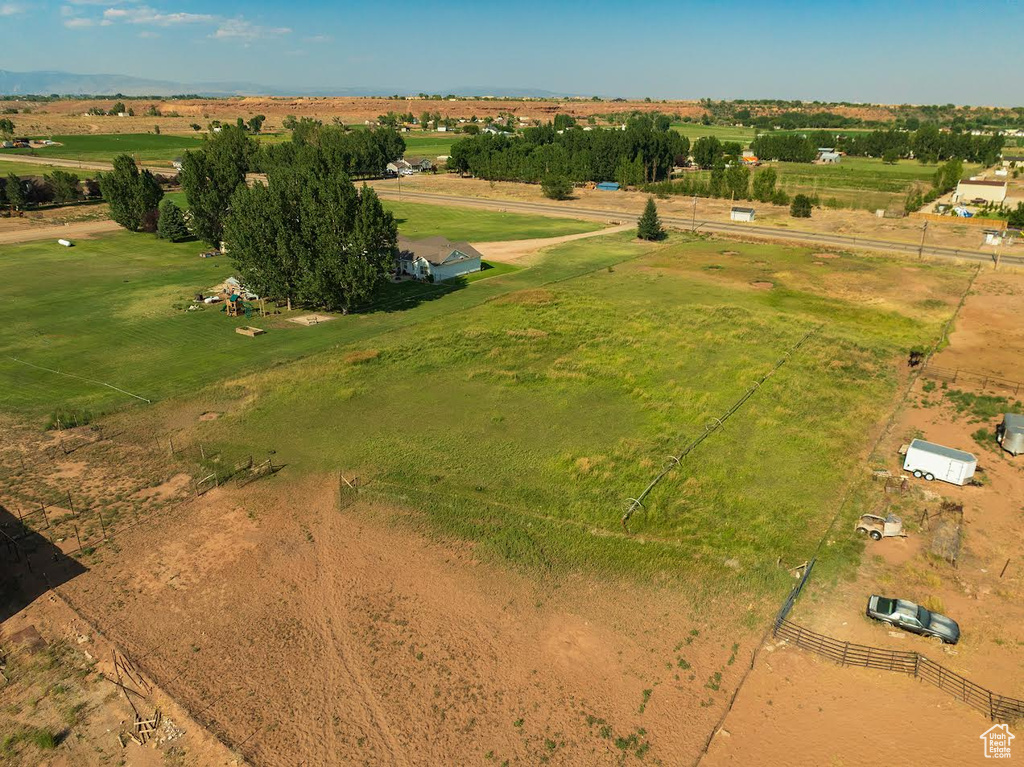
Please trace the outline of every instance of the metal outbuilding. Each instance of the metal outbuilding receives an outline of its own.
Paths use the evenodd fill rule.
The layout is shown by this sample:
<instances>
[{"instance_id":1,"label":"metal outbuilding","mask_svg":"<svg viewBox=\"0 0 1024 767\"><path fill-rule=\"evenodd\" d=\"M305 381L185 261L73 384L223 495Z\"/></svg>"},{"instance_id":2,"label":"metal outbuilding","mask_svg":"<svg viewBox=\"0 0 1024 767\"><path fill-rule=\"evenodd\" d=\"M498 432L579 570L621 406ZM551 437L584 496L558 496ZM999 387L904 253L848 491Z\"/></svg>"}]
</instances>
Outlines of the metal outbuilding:
<instances>
[{"instance_id":1,"label":"metal outbuilding","mask_svg":"<svg viewBox=\"0 0 1024 767\"><path fill-rule=\"evenodd\" d=\"M1024 415L1016 414L1004 414L1003 421L996 429L997 440L1004 450L1015 456L1024 453Z\"/></svg>"},{"instance_id":2,"label":"metal outbuilding","mask_svg":"<svg viewBox=\"0 0 1024 767\"><path fill-rule=\"evenodd\" d=\"M748 207L732 207L730 213L730 218L732 221L743 222L750 222L755 220L755 209Z\"/></svg>"}]
</instances>

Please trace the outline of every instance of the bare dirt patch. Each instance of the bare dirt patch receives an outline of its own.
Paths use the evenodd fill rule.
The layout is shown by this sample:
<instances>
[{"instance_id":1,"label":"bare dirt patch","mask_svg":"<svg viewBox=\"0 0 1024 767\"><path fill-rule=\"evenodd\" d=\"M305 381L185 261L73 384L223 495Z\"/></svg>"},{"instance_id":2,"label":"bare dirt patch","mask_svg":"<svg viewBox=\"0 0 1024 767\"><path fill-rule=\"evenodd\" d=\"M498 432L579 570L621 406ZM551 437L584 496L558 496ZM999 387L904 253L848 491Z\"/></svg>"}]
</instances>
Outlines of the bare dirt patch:
<instances>
[{"instance_id":1,"label":"bare dirt patch","mask_svg":"<svg viewBox=\"0 0 1024 767\"><path fill-rule=\"evenodd\" d=\"M308 326L312 325L316 325L336 319L336 316L324 314L308 314L295 317L290 317L287 321L294 323Z\"/></svg>"},{"instance_id":2,"label":"bare dirt patch","mask_svg":"<svg viewBox=\"0 0 1024 767\"><path fill-rule=\"evenodd\" d=\"M754 640L750 631L739 626L734 604L692 606L675 590L644 589L577 576L534 579L481 562L471 544L426 540L390 519L416 524L414 512L358 501L339 513L335 478L263 482L239 492L224 487L161 518L159 523L130 529L90 570L60 588L119 644L132 650L145 670L225 737L255 763L273 765L311 763L438 764L488 762L617 765L693 760L732 691Z\"/></svg>"},{"instance_id":3,"label":"bare dirt patch","mask_svg":"<svg viewBox=\"0 0 1024 767\"><path fill-rule=\"evenodd\" d=\"M749 283L751 287L757 290L770 290L774 288L774 283L769 281L754 281Z\"/></svg>"},{"instance_id":4,"label":"bare dirt patch","mask_svg":"<svg viewBox=\"0 0 1024 767\"><path fill-rule=\"evenodd\" d=\"M221 415L221 413L214 411L208 411L201 414L198 420L203 422L212 421L218 419Z\"/></svg>"}]
</instances>

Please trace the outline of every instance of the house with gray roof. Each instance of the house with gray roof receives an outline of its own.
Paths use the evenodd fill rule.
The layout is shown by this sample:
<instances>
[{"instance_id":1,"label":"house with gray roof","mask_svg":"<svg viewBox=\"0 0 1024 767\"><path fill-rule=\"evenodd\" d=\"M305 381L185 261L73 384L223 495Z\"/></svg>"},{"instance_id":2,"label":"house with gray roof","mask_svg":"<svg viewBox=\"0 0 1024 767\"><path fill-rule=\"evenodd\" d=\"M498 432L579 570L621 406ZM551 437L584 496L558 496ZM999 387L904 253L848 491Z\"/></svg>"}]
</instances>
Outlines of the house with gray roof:
<instances>
[{"instance_id":1,"label":"house with gray roof","mask_svg":"<svg viewBox=\"0 0 1024 767\"><path fill-rule=\"evenodd\" d=\"M400 236L398 241L399 255L397 262L397 270L400 275L439 282L480 271L482 267L482 254L467 242L452 243L441 235L419 240L415 240Z\"/></svg>"}]
</instances>

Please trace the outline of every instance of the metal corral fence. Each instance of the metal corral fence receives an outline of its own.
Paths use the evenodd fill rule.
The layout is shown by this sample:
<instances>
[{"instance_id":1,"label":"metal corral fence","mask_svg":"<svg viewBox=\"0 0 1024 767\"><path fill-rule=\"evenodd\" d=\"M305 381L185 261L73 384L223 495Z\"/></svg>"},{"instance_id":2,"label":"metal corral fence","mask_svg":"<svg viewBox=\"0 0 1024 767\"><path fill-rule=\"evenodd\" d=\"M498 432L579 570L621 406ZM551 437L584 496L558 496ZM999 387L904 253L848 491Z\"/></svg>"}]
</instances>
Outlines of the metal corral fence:
<instances>
[{"instance_id":1,"label":"metal corral fence","mask_svg":"<svg viewBox=\"0 0 1024 767\"><path fill-rule=\"evenodd\" d=\"M773 635L801 648L821 655L839 664L907 674L927 682L952 695L995 721L1007 722L1024 718L1024 701L1000 695L976 684L959 674L914 651L902 651L878 648L840 640L821 634L789 621L787 617L808 579L815 563L812 559L805 569L803 576L790 593L777 615L773 629Z\"/></svg>"},{"instance_id":2,"label":"metal corral fence","mask_svg":"<svg viewBox=\"0 0 1024 767\"><path fill-rule=\"evenodd\" d=\"M984 373L956 368L943 368L928 362L922 367L922 375L936 380L954 383L962 382L980 385L981 388L995 388L1007 391L1012 391L1015 395L1019 394L1024 387L1024 382L1004 378Z\"/></svg>"}]
</instances>

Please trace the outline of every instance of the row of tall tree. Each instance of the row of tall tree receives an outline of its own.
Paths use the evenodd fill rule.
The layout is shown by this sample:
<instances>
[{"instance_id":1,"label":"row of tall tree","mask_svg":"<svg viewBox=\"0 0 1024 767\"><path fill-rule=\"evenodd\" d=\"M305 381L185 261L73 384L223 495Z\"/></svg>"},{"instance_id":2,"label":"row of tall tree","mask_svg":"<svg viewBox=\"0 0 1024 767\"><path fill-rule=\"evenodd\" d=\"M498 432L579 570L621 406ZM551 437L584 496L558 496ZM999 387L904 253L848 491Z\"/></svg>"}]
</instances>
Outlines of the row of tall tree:
<instances>
[{"instance_id":1,"label":"row of tall tree","mask_svg":"<svg viewBox=\"0 0 1024 767\"><path fill-rule=\"evenodd\" d=\"M596 129L587 131L571 126L557 130L553 124L524 129L521 137L483 134L456 142L452 147L447 166L450 170L486 179L537 183L550 176L562 177L577 182L616 180L627 185L643 184L667 178L678 158L685 158L689 152L689 139L669 129L669 119L659 120L657 115L633 115L623 130Z\"/></svg>"},{"instance_id":2,"label":"row of tall tree","mask_svg":"<svg viewBox=\"0 0 1024 767\"><path fill-rule=\"evenodd\" d=\"M777 170L770 167L763 168L752 174L749 167L737 163L727 166L720 157L709 173L689 173L675 180L659 182L643 186L644 191L656 194L666 194L705 197L726 198L736 200L753 200L781 205L789 204L790 200L788 194L777 186L778 180Z\"/></svg>"},{"instance_id":3,"label":"row of tall tree","mask_svg":"<svg viewBox=\"0 0 1024 767\"><path fill-rule=\"evenodd\" d=\"M882 130L863 132L836 133L827 131L817 131L805 134L795 133L767 133L756 136L750 150L762 160L778 160L794 162L811 162L816 158L818 148L825 147L836 148L850 155L884 158L889 161L912 157L924 162L938 162L955 159L989 165L998 161L1005 142L1003 136L975 136L968 133L943 131L933 124L926 124L914 131Z\"/></svg>"},{"instance_id":4,"label":"row of tall tree","mask_svg":"<svg viewBox=\"0 0 1024 767\"><path fill-rule=\"evenodd\" d=\"M299 166L317 168L323 171L340 171L353 179L378 178L384 175L387 164L401 158L405 151L405 142L398 132L390 128L381 128L374 130L348 130L344 126L326 125L308 117L296 122L290 142L265 145L253 157L253 168L266 173L275 168Z\"/></svg>"}]
</instances>

